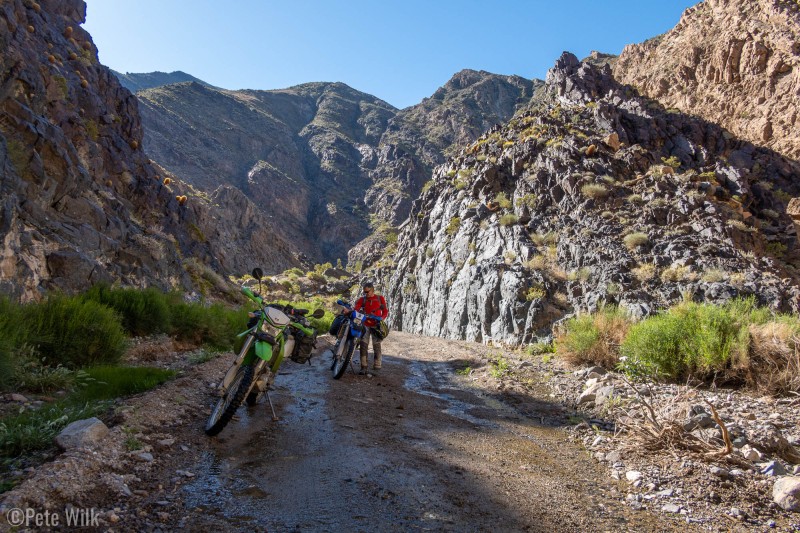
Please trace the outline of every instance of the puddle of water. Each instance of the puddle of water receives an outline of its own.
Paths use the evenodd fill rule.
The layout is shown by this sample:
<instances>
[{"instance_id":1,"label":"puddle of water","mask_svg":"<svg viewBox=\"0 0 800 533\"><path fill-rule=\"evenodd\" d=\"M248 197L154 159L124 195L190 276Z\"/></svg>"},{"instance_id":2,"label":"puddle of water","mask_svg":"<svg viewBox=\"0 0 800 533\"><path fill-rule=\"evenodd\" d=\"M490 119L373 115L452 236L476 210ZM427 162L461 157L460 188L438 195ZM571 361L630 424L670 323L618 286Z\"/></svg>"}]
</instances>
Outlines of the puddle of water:
<instances>
[{"instance_id":1,"label":"puddle of water","mask_svg":"<svg viewBox=\"0 0 800 533\"><path fill-rule=\"evenodd\" d=\"M434 388L454 390L458 388L450 385L442 377L442 373L435 365L442 366L442 363L431 363L416 361L409 361L409 374L403 386L410 391L428 396L447 402L448 407L441 411L447 414L466 421L478 426L490 428L497 428L496 424L488 420L473 416L468 411L476 406L459 400L447 393L435 392ZM434 385L429 378L429 370L438 377L437 381L444 381ZM496 403L502 406L500 402Z\"/></svg>"}]
</instances>

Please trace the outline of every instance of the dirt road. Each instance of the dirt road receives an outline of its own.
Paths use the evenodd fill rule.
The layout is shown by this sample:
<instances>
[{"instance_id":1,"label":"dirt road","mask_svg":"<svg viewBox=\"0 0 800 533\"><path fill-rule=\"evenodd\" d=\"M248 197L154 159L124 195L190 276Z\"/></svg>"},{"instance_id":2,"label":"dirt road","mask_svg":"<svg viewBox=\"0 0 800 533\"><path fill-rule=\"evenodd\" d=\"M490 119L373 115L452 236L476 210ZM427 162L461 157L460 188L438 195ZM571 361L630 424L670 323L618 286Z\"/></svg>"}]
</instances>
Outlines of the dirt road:
<instances>
[{"instance_id":1,"label":"dirt road","mask_svg":"<svg viewBox=\"0 0 800 533\"><path fill-rule=\"evenodd\" d=\"M570 442L560 426L569 422L569 411L534 394L526 398L487 390L454 370L486 364L487 347L394 332L384 343L385 361L381 376L370 378L349 372L339 381L331 379L328 354L314 358L312 367L286 363L272 396L281 421L273 422L267 403L240 409L240 415L216 439L195 440L200 448L192 472L195 476L181 489L184 512L174 526L197 530L204 528L250 531L405 531L409 530L482 531L667 531L688 528L686 523L661 521L656 515L635 512L621 502L625 492L578 447ZM204 420L197 416L185 429L199 433Z\"/></svg>"}]
</instances>

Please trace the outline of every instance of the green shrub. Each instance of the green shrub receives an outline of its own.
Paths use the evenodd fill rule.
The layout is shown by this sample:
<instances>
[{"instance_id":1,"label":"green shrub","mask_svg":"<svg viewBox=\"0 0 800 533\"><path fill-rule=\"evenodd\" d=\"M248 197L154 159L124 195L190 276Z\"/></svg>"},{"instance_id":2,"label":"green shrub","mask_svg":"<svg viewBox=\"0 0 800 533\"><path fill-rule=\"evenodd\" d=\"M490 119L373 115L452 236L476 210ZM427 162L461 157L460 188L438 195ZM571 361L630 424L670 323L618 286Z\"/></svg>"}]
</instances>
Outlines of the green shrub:
<instances>
[{"instance_id":1,"label":"green shrub","mask_svg":"<svg viewBox=\"0 0 800 533\"><path fill-rule=\"evenodd\" d=\"M446 233L451 236L455 234L458 230L460 226L461 221L459 217L454 217L450 219L450 220L445 230Z\"/></svg>"},{"instance_id":2,"label":"green shrub","mask_svg":"<svg viewBox=\"0 0 800 533\"><path fill-rule=\"evenodd\" d=\"M499 217L498 223L502 226L508 226L516 224L519 220L518 216L512 213L508 213Z\"/></svg>"},{"instance_id":3,"label":"green shrub","mask_svg":"<svg viewBox=\"0 0 800 533\"><path fill-rule=\"evenodd\" d=\"M84 300L97 302L108 306L120 315L123 327L131 336L143 336L170 332L170 313L167 294L155 288L140 289L132 288L117 288L113 289L107 285L99 284L89 289L83 296Z\"/></svg>"},{"instance_id":4,"label":"green shrub","mask_svg":"<svg viewBox=\"0 0 800 533\"><path fill-rule=\"evenodd\" d=\"M631 320L625 312L614 306L608 306L593 314L584 314L573 317L566 321L556 333L555 344L557 354L572 365L589 364L599 365L605 368L614 368L619 362L619 345L625 337L631 325Z\"/></svg>"},{"instance_id":5,"label":"green shrub","mask_svg":"<svg viewBox=\"0 0 800 533\"><path fill-rule=\"evenodd\" d=\"M507 196L504 192L499 192L495 197L494 201L498 204L499 208L504 209L510 209L512 206L512 202Z\"/></svg>"},{"instance_id":6,"label":"green shrub","mask_svg":"<svg viewBox=\"0 0 800 533\"><path fill-rule=\"evenodd\" d=\"M247 314L248 310L244 308L236 310L228 309L218 303L207 307L200 303L192 303L178 302L171 305L173 327L171 333L181 340L193 343L199 346L204 344L217 349L228 349L232 347L236 335L244 329L248 319Z\"/></svg>"},{"instance_id":7,"label":"green shrub","mask_svg":"<svg viewBox=\"0 0 800 533\"><path fill-rule=\"evenodd\" d=\"M106 306L94 301L60 295L52 295L42 302L24 306L22 316L28 337L26 339L50 365L62 364L67 367L74 368L95 364L112 363L118 360L124 351L126 344L125 336L118 317L115 312Z\"/></svg>"},{"instance_id":8,"label":"green shrub","mask_svg":"<svg viewBox=\"0 0 800 533\"><path fill-rule=\"evenodd\" d=\"M625 358L622 369L633 376L658 376L681 380L690 377L704 379L724 370L734 354L738 357L747 352L747 345L742 343L741 329L744 325L742 318L729 307L684 302L659 315L653 316L633 326L620 349Z\"/></svg>"}]
</instances>

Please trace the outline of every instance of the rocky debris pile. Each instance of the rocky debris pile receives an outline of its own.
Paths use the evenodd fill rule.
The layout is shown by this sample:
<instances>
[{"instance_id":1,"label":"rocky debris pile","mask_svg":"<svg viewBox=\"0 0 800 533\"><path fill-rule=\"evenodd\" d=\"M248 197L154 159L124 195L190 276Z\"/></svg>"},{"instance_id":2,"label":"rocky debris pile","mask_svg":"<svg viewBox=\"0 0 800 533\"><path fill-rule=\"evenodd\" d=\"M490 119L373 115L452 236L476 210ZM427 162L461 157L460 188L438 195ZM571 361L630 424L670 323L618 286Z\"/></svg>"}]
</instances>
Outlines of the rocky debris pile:
<instances>
[{"instance_id":1,"label":"rocky debris pile","mask_svg":"<svg viewBox=\"0 0 800 533\"><path fill-rule=\"evenodd\" d=\"M783 310L800 309L795 247L796 229L784 206L799 190L792 178L800 173L800 165L766 149L756 147L703 120L666 109L614 80L608 66L597 68L565 53L551 70L530 109L520 113L504 126L495 128L437 170L431 186L413 205L409 221L399 234L397 246L378 273L389 290L388 298L394 327L413 332L469 340L524 344L548 335L552 324L571 312L596 310L603 304L618 304L640 318L690 295L695 300L720 303L738 296L755 295L759 303Z\"/></svg>"},{"instance_id":2,"label":"rocky debris pile","mask_svg":"<svg viewBox=\"0 0 800 533\"><path fill-rule=\"evenodd\" d=\"M582 441L594 458L608 467L609 475L626 486L625 500L635 509L684 515L689 522L713 525L720 515L750 527L774 527L776 518L796 520L797 516L785 511L800 511L796 498L800 472L800 432L795 419L800 400L793 398L754 397L746 392L725 389L709 390L676 385L632 383L620 375L597 367L581 369L573 372L557 367L549 381L553 397L584 414L585 419L570 430L574 438Z\"/></svg>"},{"instance_id":3,"label":"rocky debris pile","mask_svg":"<svg viewBox=\"0 0 800 533\"><path fill-rule=\"evenodd\" d=\"M677 26L665 34L639 44L626 46L614 66L614 74L620 81L635 86L644 94L658 100L666 106L703 117L728 129L736 135L755 143L766 146L795 159L800 156L800 139L798 135L800 96L800 8L796 2L777 0L706 0L686 10Z\"/></svg>"}]
</instances>

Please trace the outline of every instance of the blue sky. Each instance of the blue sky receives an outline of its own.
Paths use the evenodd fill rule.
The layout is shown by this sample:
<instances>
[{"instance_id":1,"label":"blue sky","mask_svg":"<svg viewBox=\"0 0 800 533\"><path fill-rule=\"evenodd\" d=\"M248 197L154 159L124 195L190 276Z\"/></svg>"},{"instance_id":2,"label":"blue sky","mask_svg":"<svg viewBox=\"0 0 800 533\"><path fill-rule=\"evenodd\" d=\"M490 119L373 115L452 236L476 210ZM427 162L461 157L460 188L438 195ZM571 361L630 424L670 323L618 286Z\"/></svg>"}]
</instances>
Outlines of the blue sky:
<instances>
[{"instance_id":1,"label":"blue sky","mask_svg":"<svg viewBox=\"0 0 800 533\"><path fill-rule=\"evenodd\" d=\"M183 71L216 86L232 89L276 89L313 81L340 81L401 108L418 103L432 93L458 71L465 68L542 79L562 51L568 50L583 58L593 50L618 54L626 44L639 42L669 30L677 23L683 10L697 2L689 0L482 0L406 0L402 1L356 0L238 0L231 2L209 0L87 0L87 20L84 26L92 35L102 63L120 72Z\"/></svg>"}]
</instances>

